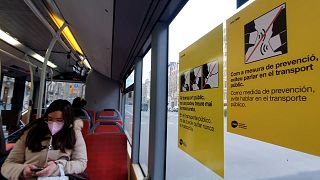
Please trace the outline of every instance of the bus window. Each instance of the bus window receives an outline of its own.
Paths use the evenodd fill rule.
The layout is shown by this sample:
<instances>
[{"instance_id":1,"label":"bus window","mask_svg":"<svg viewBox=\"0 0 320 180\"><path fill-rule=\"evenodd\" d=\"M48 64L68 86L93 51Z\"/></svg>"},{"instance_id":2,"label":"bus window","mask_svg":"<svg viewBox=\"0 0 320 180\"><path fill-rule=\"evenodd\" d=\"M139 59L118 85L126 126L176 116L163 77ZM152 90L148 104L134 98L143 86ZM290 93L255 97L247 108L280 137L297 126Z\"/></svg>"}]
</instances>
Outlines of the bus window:
<instances>
[{"instance_id":1,"label":"bus window","mask_svg":"<svg viewBox=\"0 0 320 180\"><path fill-rule=\"evenodd\" d=\"M26 81L25 84L24 98L23 101L22 112L24 112L28 110L29 105L29 101L31 86L31 82Z\"/></svg>"},{"instance_id":2,"label":"bus window","mask_svg":"<svg viewBox=\"0 0 320 180\"><path fill-rule=\"evenodd\" d=\"M129 141L132 142L132 134L133 116L133 99L134 91L131 91L125 94L125 111L124 124L124 128L128 136Z\"/></svg>"},{"instance_id":3,"label":"bus window","mask_svg":"<svg viewBox=\"0 0 320 180\"><path fill-rule=\"evenodd\" d=\"M221 178L208 168L185 152L178 148L178 115L179 107L178 103L179 95L178 91L179 71L179 53L222 22L229 15L236 9L236 0L219 0L215 1L207 0L202 1L190 0L171 23L169 27L169 37L168 88L167 127L167 143L166 176L166 180L190 179L213 180L220 180Z\"/></svg>"},{"instance_id":4,"label":"bus window","mask_svg":"<svg viewBox=\"0 0 320 180\"><path fill-rule=\"evenodd\" d=\"M178 75L179 71L175 72L178 67L179 59L179 53L219 24L223 22L236 8L236 1L227 1L223 0L211 1L202 1L190 0L170 25L169 32L169 58L168 81L168 97L169 103L168 108L167 141L166 180L187 179L216 180L223 179L190 155L178 148L178 112L174 112L172 107L176 102L176 97L173 90L178 82L174 78ZM224 128L224 179L250 180L261 179L318 179L319 173L319 158L315 156L300 152L290 149L227 132L227 128ZM225 109L225 115L224 122L226 127L227 120L226 116L227 114ZM225 37L223 42L226 43Z\"/></svg>"},{"instance_id":5,"label":"bus window","mask_svg":"<svg viewBox=\"0 0 320 180\"><path fill-rule=\"evenodd\" d=\"M1 94L1 110L11 110L11 100L13 95L14 85L15 79L10 77L4 76L3 78Z\"/></svg>"},{"instance_id":6,"label":"bus window","mask_svg":"<svg viewBox=\"0 0 320 180\"><path fill-rule=\"evenodd\" d=\"M134 70L133 70L126 80L125 84L126 88L130 87L134 82Z\"/></svg>"},{"instance_id":7,"label":"bus window","mask_svg":"<svg viewBox=\"0 0 320 180\"><path fill-rule=\"evenodd\" d=\"M51 102L52 102L57 99L65 99L72 103L74 98L79 97L85 98L84 97L85 84L84 83L64 82L51 81L47 81L46 84L46 92L47 94L46 105L49 106Z\"/></svg>"},{"instance_id":8,"label":"bus window","mask_svg":"<svg viewBox=\"0 0 320 180\"><path fill-rule=\"evenodd\" d=\"M144 173L147 174L148 168L148 156L149 136L149 132L150 112L150 94L151 64L151 50L149 50L149 51L145 56L143 59L142 80L142 86L141 107L141 120L140 139L140 143L139 160L140 166L141 166Z\"/></svg>"}]
</instances>

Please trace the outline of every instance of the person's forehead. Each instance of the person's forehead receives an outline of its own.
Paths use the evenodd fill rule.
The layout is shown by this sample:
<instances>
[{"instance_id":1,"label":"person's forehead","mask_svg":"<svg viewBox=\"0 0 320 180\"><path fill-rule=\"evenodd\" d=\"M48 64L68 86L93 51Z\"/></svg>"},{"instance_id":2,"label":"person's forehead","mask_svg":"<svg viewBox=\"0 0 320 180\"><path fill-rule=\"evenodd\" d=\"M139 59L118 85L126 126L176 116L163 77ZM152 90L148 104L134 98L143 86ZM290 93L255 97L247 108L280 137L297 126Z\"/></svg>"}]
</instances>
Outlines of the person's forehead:
<instances>
[{"instance_id":1,"label":"person's forehead","mask_svg":"<svg viewBox=\"0 0 320 180\"><path fill-rule=\"evenodd\" d=\"M62 118L63 116L63 115L62 111L55 111L50 113L49 112L48 117L57 118Z\"/></svg>"}]
</instances>

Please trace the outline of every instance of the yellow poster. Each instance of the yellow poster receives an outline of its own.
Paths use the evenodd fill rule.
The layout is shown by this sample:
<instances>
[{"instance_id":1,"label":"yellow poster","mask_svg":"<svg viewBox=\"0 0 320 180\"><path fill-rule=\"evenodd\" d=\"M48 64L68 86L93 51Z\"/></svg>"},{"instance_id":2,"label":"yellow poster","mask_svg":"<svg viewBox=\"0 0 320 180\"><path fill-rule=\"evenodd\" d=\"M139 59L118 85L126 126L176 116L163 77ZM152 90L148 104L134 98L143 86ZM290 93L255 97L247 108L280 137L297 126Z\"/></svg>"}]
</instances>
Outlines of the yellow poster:
<instances>
[{"instance_id":1,"label":"yellow poster","mask_svg":"<svg viewBox=\"0 0 320 180\"><path fill-rule=\"evenodd\" d=\"M222 24L217 27L180 53L180 63L179 67L180 81L179 106L179 119L178 142L178 147L199 161L220 176L224 178L224 159L223 104L223 28Z\"/></svg>"},{"instance_id":2,"label":"yellow poster","mask_svg":"<svg viewBox=\"0 0 320 180\"><path fill-rule=\"evenodd\" d=\"M319 107L320 103L320 86L319 79L320 75L319 60L320 53L319 49L320 37L319 33L320 1L312 0L297 1L293 0L257 0L227 20L227 58L228 68L227 72L228 104L228 131L234 133L267 142L292 149L319 156L320 152L320 136L319 129L320 123L319 119L320 115Z\"/></svg>"}]
</instances>

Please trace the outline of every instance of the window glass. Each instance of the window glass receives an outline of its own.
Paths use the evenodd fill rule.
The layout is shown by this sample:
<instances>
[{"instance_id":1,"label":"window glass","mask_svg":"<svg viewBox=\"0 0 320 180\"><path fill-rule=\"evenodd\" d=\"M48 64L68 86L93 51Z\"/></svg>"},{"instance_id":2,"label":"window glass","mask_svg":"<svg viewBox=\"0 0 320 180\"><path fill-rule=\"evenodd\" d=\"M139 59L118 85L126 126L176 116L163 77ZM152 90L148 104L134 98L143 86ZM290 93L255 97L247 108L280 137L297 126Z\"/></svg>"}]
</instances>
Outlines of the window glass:
<instances>
[{"instance_id":1,"label":"window glass","mask_svg":"<svg viewBox=\"0 0 320 180\"><path fill-rule=\"evenodd\" d=\"M85 84L81 83L66 82L48 81L46 83L46 106L48 107L51 103L52 102L57 99L63 99L67 100L71 103L72 103L74 98L79 97L85 98L84 97Z\"/></svg>"},{"instance_id":2,"label":"window glass","mask_svg":"<svg viewBox=\"0 0 320 180\"><path fill-rule=\"evenodd\" d=\"M127 88L133 84L134 82L134 70L133 70L126 80L126 88Z\"/></svg>"},{"instance_id":3,"label":"window glass","mask_svg":"<svg viewBox=\"0 0 320 180\"><path fill-rule=\"evenodd\" d=\"M4 76L3 79L1 93L1 110L11 110L11 101L13 94L14 89L14 85L15 79L10 77Z\"/></svg>"},{"instance_id":4,"label":"window glass","mask_svg":"<svg viewBox=\"0 0 320 180\"><path fill-rule=\"evenodd\" d=\"M231 16L236 8L236 0L214 0L216 1L208 0L190 0L181 11L169 26L169 42L168 91L168 111L167 115L168 119L167 130L167 141L166 180L173 180L195 179L208 180L223 179L221 178L199 162L178 148L178 100L179 96L178 92L179 58L179 52L180 52L221 23L229 16Z\"/></svg>"},{"instance_id":5,"label":"window glass","mask_svg":"<svg viewBox=\"0 0 320 180\"><path fill-rule=\"evenodd\" d=\"M148 168L148 154L149 136L149 132L150 112L150 90L151 70L151 50L150 49L143 59L143 67L142 74L143 72L142 79L142 86L141 107L141 120L140 141L139 162L145 174L147 174Z\"/></svg>"},{"instance_id":6,"label":"window glass","mask_svg":"<svg viewBox=\"0 0 320 180\"><path fill-rule=\"evenodd\" d=\"M133 116L133 107L134 91L129 91L131 92L126 93L124 97L125 99L125 107L124 128L127 134L128 139L131 144L132 140L132 134Z\"/></svg>"},{"instance_id":7,"label":"window glass","mask_svg":"<svg viewBox=\"0 0 320 180\"><path fill-rule=\"evenodd\" d=\"M25 83L25 87L24 96L23 103L22 112L24 112L28 110L29 104L29 99L31 92L30 93L31 87L31 82L26 81Z\"/></svg>"},{"instance_id":8,"label":"window glass","mask_svg":"<svg viewBox=\"0 0 320 180\"><path fill-rule=\"evenodd\" d=\"M166 180L202 179L200 180L220 180L221 178L189 155L179 149L177 145L178 129L178 114L175 110L174 105L176 102L174 92L176 84L174 84L176 76L175 71L179 63L179 52L186 48L234 13L236 6L236 0L204 0L200 1L194 0L190 0L171 24L169 28L169 58L168 81L168 108L167 143ZM253 139L241 136L227 132L225 127L225 175L224 179L229 180L257 180L255 179L268 180L315 179L320 179L320 158L315 156L310 155ZM227 121L227 112L225 106L225 124ZM272 133L272 128L269 132Z\"/></svg>"}]
</instances>

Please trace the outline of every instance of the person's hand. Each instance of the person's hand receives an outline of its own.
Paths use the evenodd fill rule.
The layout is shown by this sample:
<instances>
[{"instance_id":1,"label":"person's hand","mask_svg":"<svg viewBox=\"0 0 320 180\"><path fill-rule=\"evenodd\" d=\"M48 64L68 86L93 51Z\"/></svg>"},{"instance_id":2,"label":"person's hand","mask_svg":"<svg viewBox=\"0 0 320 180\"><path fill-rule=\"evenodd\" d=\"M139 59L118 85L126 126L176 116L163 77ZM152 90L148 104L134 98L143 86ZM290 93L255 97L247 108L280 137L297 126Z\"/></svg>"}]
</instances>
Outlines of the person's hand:
<instances>
[{"instance_id":1,"label":"person's hand","mask_svg":"<svg viewBox=\"0 0 320 180\"><path fill-rule=\"evenodd\" d=\"M53 161L49 161L46 165L45 163L44 169L40 171L35 173L37 175L35 176L43 177L47 177L52 175L53 173L57 168L57 164Z\"/></svg>"},{"instance_id":2,"label":"person's hand","mask_svg":"<svg viewBox=\"0 0 320 180\"><path fill-rule=\"evenodd\" d=\"M24 167L22 174L24 178L30 178L36 176L34 171L30 170L33 169L37 168L37 166L30 164L28 164L28 165Z\"/></svg>"}]
</instances>

